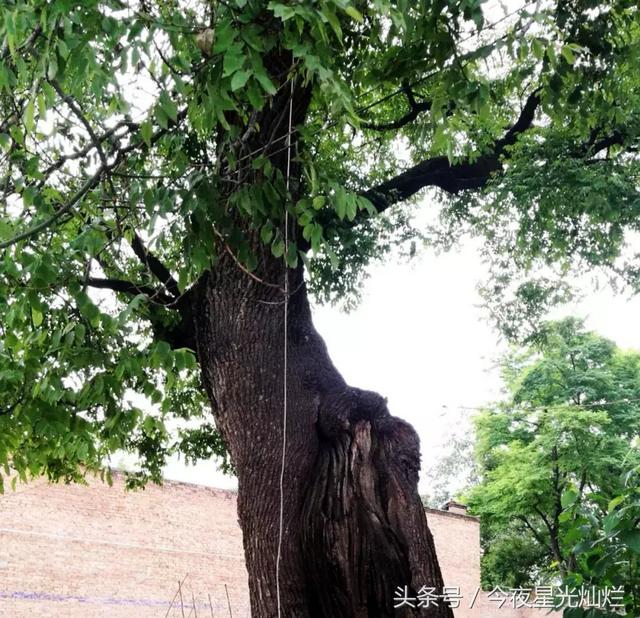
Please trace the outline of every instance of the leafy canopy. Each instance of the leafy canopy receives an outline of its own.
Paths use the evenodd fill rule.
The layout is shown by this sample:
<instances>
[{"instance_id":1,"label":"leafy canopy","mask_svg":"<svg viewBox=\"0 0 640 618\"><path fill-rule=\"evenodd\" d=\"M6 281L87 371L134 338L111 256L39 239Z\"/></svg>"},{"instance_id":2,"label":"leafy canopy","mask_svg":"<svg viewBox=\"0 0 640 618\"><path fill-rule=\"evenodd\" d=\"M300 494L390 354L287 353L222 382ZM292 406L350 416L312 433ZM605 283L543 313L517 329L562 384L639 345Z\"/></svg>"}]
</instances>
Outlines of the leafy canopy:
<instances>
[{"instance_id":1,"label":"leafy canopy","mask_svg":"<svg viewBox=\"0 0 640 618\"><path fill-rule=\"evenodd\" d=\"M625 592L623 601L627 615L637 615L640 609L640 531L637 526L640 519L640 468L636 466L625 471L620 478L621 492L608 502L601 494L594 493L581 500L574 499L574 494L568 494L565 500L565 509L561 516L562 535L567 544L572 544L576 559L571 572L567 574L565 581L570 587L593 586L602 590L622 587ZM575 608L564 612L568 618L612 618L618 614L606 610Z\"/></svg>"},{"instance_id":2,"label":"leafy canopy","mask_svg":"<svg viewBox=\"0 0 640 618\"><path fill-rule=\"evenodd\" d=\"M578 551L575 547L582 534L579 523L570 535L564 528L569 526L565 509L576 504L604 505L624 491L623 473L639 464L638 438L640 434L640 353L619 350L612 342L584 329L581 321L571 318L560 322L547 324L535 346L511 355L503 361L503 372L509 396L507 400L484 411L475 418L477 435L476 454L481 482L469 491L468 498L472 511L482 517L484 550L484 582L493 585L528 584L575 570ZM528 550L516 554L509 551L515 536Z\"/></svg>"},{"instance_id":3,"label":"leafy canopy","mask_svg":"<svg viewBox=\"0 0 640 618\"><path fill-rule=\"evenodd\" d=\"M208 418L190 344L172 336L193 287L222 251L230 251L250 273L259 266L254 238L291 266L304 259L311 290L321 299L343 298L354 290L367 262L393 245L427 237L445 242L465 231L485 234L496 270L491 296L508 299L498 320L519 327L554 297L547 275L515 290L515 306L508 301L518 275L539 265L565 272L573 265L615 267L633 284L638 262L618 265L628 234L638 226L637 164L640 34L636 2L579 0L555 4L527 2L505 15L478 0L374 0L195 0L9 0L0 6L0 330L0 464L13 466L21 475L46 473L53 478L78 478L85 469L100 469L109 454L125 448L142 453L142 472L156 477L167 454L178 449L195 458L225 451ZM427 186L464 197L444 201L443 223L429 232L414 230L406 203ZM281 154L290 142L285 117L291 91L299 111L291 137L295 173L287 193ZM296 231L286 256L282 228L285 207Z\"/></svg>"}]
</instances>

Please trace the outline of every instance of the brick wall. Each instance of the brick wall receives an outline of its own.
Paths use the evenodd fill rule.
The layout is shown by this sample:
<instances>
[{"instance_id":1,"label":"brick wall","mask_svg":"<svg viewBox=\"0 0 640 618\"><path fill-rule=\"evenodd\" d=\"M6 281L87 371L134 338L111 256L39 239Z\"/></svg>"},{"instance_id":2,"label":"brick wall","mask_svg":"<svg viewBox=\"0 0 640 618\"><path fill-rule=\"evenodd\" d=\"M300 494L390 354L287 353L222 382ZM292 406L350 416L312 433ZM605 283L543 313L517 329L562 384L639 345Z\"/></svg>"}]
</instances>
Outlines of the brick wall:
<instances>
[{"instance_id":1,"label":"brick wall","mask_svg":"<svg viewBox=\"0 0 640 618\"><path fill-rule=\"evenodd\" d=\"M456 618L465 618L469 616L479 616L480 614L469 612L468 607L479 586L480 572L480 543L479 520L473 517L431 509L427 509L427 519L435 541L436 549L446 586L460 588L460 593L463 597L459 608L455 610Z\"/></svg>"},{"instance_id":2,"label":"brick wall","mask_svg":"<svg viewBox=\"0 0 640 618\"><path fill-rule=\"evenodd\" d=\"M454 610L456 618L542 618L548 616L560 616L562 613L553 612L549 613L545 610L521 607L515 608L506 603L501 607L494 601L489 600L487 593L480 591L480 528L478 519L467 515L430 509L426 509L428 522L434 537L436 549L443 575L445 586L460 588L461 598L459 607Z\"/></svg>"},{"instance_id":3,"label":"brick wall","mask_svg":"<svg viewBox=\"0 0 640 618\"><path fill-rule=\"evenodd\" d=\"M233 493L195 485L167 482L161 487L151 485L141 492L124 492L121 478L115 475L113 488L97 481L86 487L77 485L52 485L39 481L5 493L0 499L0 616L15 618L38 616L91 617L133 617L164 616L178 588L178 581L184 579L182 590L186 617L196 601L198 616L210 616L209 599L211 594L214 616L228 616L226 592L235 618L249 617L246 571L244 567L242 544L236 517L236 501ZM178 598L168 616L183 616Z\"/></svg>"},{"instance_id":4,"label":"brick wall","mask_svg":"<svg viewBox=\"0 0 640 618\"><path fill-rule=\"evenodd\" d=\"M229 616L229 603L234 618L250 616L241 537L237 522L235 493L201 486L166 481L162 487L151 485L141 492L125 492L121 478L116 473L112 488L97 481L87 485L52 485L40 480L0 495L0 616L13 618L32 617L115 617L182 616L179 596L175 598L180 580L185 616ZM476 518L428 509L427 515L434 537L446 585L460 587L464 598L455 618L524 618L543 616L542 612L525 613L504 608L498 611L481 594L473 611L467 607L479 583L479 526Z\"/></svg>"}]
</instances>

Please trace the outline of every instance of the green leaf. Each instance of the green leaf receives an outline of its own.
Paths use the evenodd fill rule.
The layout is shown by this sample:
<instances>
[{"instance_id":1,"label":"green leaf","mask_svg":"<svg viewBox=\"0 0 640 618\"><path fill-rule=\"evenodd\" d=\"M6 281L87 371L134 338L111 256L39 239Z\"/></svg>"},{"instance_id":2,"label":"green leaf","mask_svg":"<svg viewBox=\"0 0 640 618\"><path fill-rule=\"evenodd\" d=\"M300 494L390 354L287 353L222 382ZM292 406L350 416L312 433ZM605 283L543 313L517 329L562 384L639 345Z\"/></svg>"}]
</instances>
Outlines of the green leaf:
<instances>
[{"instance_id":1,"label":"green leaf","mask_svg":"<svg viewBox=\"0 0 640 618\"><path fill-rule=\"evenodd\" d=\"M264 103L263 98L262 90L258 85L255 79L251 79L248 83L247 91L247 95L252 106L256 109L261 109Z\"/></svg>"},{"instance_id":2,"label":"green leaf","mask_svg":"<svg viewBox=\"0 0 640 618\"><path fill-rule=\"evenodd\" d=\"M562 48L561 53L563 57L564 57L568 64L574 64L576 58L572 50L569 46L565 45Z\"/></svg>"},{"instance_id":3,"label":"green leaf","mask_svg":"<svg viewBox=\"0 0 640 618\"><path fill-rule=\"evenodd\" d=\"M605 533L608 534L612 532L616 528L620 526L621 520L620 511L611 513L610 513L602 519L602 526Z\"/></svg>"},{"instance_id":4,"label":"green leaf","mask_svg":"<svg viewBox=\"0 0 640 618\"><path fill-rule=\"evenodd\" d=\"M37 308L33 306L31 308L31 314L34 326L37 327L41 326L41 325L43 321L43 315L41 311Z\"/></svg>"},{"instance_id":5,"label":"green leaf","mask_svg":"<svg viewBox=\"0 0 640 618\"><path fill-rule=\"evenodd\" d=\"M297 247L295 242L291 241L288 245L287 250L287 254L286 259L287 263L290 268L295 268L298 263L298 252Z\"/></svg>"},{"instance_id":6,"label":"green leaf","mask_svg":"<svg viewBox=\"0 0 640 618\"><path fill-rule=\"evenodd\" d=\"M640 554L640 530L631 530L631 531L620 532L620 540L632 550L635 554Z\"/></svg>"},{"instance_id":7,"label":"green leaf","mask_svg":"<svg viewBox=\"0 0 640 618\"><path fill-rule=\"evenodd\" d=\"M234 46L229 53L224 54L223 67L223 76L227 77L241 70L244 65L245 57L238 48L240 46Z\"/></svg>"},{"instance_id":8,"label":"green leaf","mask_svg":"<svg viewBox=\"0 0 640 618\"><path fill-rule=\"evenodd\" d=\"M371 201L365 197L361 196L357 196L358 203L360 208L367 211L371 216L375 216L377 214L377 210Z\"/></svg>"},{"instance_id":9,"label":"green leaf","mask_svg":"<svg viewBox=\"0 0 640 618\"><path fill-rule=\"evenodd\" d=\"M329 7L325 5L323 9L321 9L321 13L330 25L339 41L341 40L343 35L339 20L336 15Z\"/></svg>"},{"instance_id":10,"label":"green leaf","mask_svg":"<svg viewBox=\"0 0 640 618\"><path fill-rule=\"evenodd\" d=\"M159 101L161 108L168 118L170 118L173 122L177 121L177 109L176 105L172 99L171 99L166 91L163 91L159 97Z\"/></svg>"},{"instance_id":11,"label":"green leaf","mask_svg":"<svg viewBox=\"0 0 640 618\"><path fill-rule=\"evenodd\" d=\"M285 248L285 244L282 238L278 238L272 243L271 248L272 254L277 258L281 257L284 253Z\"/></svg>"},{"instance_id":12,"label":"green leaf","mask_svg":"<svg viewBox=\"0 0 640 618\"><path fill-rule=\"evenodd\" d=\"M325 246L324 248L330 260L332 271L336 271L340 265L340 261L337 255L333 249L329 246Z\"/></svg>"},{"instance_id":13,"label":"green leaf","mask_svg":"<svg viewBox=\"0 0 640 618\"><path fill-rule=\"evenodd\" d=\"M24 115L24 119L25 127L28 132L32 132L35 125L34 121L35 105L33 100L29 100L29 101L25 109Z\"/></svg>"},{"instance_id":14,"label":"green leaf","mask_svg":"<svg viewBox=\"0 0 640 618\"><path fill-rule=\"evenodd\" d=\"M279 18L283 21L285 21L295 16L295 11L292 7L276 2L269 2L268 8L273 11L274 15Z\"/></svg>"},{"instance_id":15,"label":"green leaf","mask_svg":"<svg viewBox=\"0 0 640 618\"><path fill-rule=\"evenodd\" d=\"M345 8L346 15L347 14L355 20L359 22L363 22L363 16L356 8L352 6L349 6Z\"/></svg>"},{"instance_id":16,"label":"green leaf","mask_svg":"<svg viewBox=\"0 0 640 618\"><path fill-rule=\"evenodd\" d=\"M612 512L616 507L624 501L626 500L626 495L621 495L616 497L609 501L608 508L607 507L608 512Z\"/></svg>"},{"instance_id":17,"label":"green leaf","mask_svg":"<svg viewBox=\"0 0 640 618\"><path fill-rule=\"evenodd\" d=\"M151 140L153 133L152 124L150 120L145 120L140 126L140 133L143 140L145 144L149 147L151 146Z\"/></svg>"},{"instance_id":18,"label":"green leaf","mask_svg":"<svg viewBox=\"0 0 640 618\"><path fill-rule=\"evenodd\" d=\"M165 129L168 127L168 122L169 118L164 110L160 105L155 108L155 113L156 119L161 127Z\"/></svg>"},{"instance_id":19,"label":"green leaf","mask_svg":"<svg viewBox=\"0 0 640 618\"><path fill-rule=\"evenodd\" d=\"M323 229L321 225L317 223L314 223L310 238L312 247L316 251L318 251L322 242L323 236Z\"/></svg>"},{"instance_id":20,"label":"green leaf","mask_svg":"<svg viewBox=\"0 0 640 618\"><path fill-rule=\"evenodd\" d=\"M236 91L244 87L248 80L251 75L251 71L247 70L240 70L233 74L231 81L231 90L235 92Z\"/></svg>"},{"instance_id":21,"label":"green leaf","mask_svg":"<svg viewBox=\"0 0 640 618\"><path fill-rule=\"evenodd\" d=\"M346 205L346 215L349 221L353 221L357 214L358 207L358 203L355 195L351 194L347 194Z\"/></svg>"},{"instance_id":22,"label":"green leaf","mask_svg":"<svg viewBox=\"0 0 640 618\"><path fill-rule=\"evenodd\" d=\"M144 432L147 436L151 436L154 432L156 427L156 419L151 416L146 416L142 424L142 428Z\"/></svg>"},{"instance_id":23,"label":"green leaf","mask_svg":"<svg viewBox=\"0 0 640 618\"><path fill-rule=\"evenodd\" d=\"M47 78L50 80L54 80L58 73L58 65L57 60L55 54L52 54L49 59L47 70Z\"/></svg>"},{"instance_id":24,"label":"green leaf","mask_svg":"<svg viewBox=\"0 0 640 618\"><path fill-rule=\"evenodd\" d=\"M67 59L69 55L69 51L68 47L66 43L63 39L58 39L57 46L58 51L60 55L63 59Z\"/></svg>"},{"instance_id":25,"label":"green leaf","mask_svg":"<svg viewBox=\"0 0 640 618\"><path fill-rule=\"evenodd\" d=\"M261 239L263 243L268 244L270 243L273 236L273 227L271 223L268 223L261 227Z\"/></svg>"},{"instance_id":26,"label":"green leaf","mask_svg":"<svg viewBox=\"0 0 640 618\"><path fill-rule=\"evenodd\" d=\"M277 91L276 87L270 78L266 73L256 73L254 76L260 84L264 90L266 92L270 95L275 95Z\"/></svg>"},{"instance_id":27,"label":"green leaf","mask_svg":"<svg viewBox=\"0 0 640 618\"><path fill-rule=\"evenodd\" d=\"M544 57L545 49L542 43L539 38L534 38L531 43L531 48L536 59L540 60Z\"/></svg>"},{"instance_id":28,"label":"green leaf","mask_svg":"<svg viewBox=\"0 0 640 618\"><path fill-rule=\"evenodd\" d=\"M238 31L234 27L232 22L225 22L216 30L215 41L213 47L213 53L224 53L232 46Z\"/></svg>"},{"instance_id":29,"label":"green leaf","mask_svg":"<svg viewBox=\"0 0 640 618\"><path fill-rule=\"evenodd\" d=\"M579 495L577 490L573 487L569 487L562 493L561 498L561 506L565 509L573 505L576 501Z\"/></svg>"},{"instance_id":30,"label":"green leaf","mask_svg":"<svg viewBox=\"0 0 640 618\"><path fill-rule=\"evenodd\" d=\"M337 186L335 196L334 207L341 221L347 216L347 212L350 211L347 192L345 190L343 186Z\"/></svg>"}]
</instances>

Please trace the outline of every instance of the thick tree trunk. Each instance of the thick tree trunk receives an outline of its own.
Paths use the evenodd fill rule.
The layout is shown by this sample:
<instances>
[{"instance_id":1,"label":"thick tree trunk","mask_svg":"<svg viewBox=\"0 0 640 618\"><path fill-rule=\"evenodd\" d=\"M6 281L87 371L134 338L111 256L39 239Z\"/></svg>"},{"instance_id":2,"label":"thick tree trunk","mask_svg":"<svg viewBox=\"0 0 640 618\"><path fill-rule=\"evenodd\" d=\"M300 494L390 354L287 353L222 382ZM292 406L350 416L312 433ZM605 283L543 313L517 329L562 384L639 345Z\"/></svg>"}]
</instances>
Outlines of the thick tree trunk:
<instances>
[{"instance_id":1,"label":"thick tree trunk","mask_svg":"<svg viewBox=\"0 0 640 618\"><path fill-rule=\"evenodd\" d=\"M389 415L384 399L377 394L349 387L330 361L324 343L313 326L301 268L291 272L288 331L288 413L286 463L284 478L284 535L280 576L282 616L327 618L377 616L453 616L448 606L393 610L395 588L408 586L414 598L422 586L443 588L433 542L417 491L419 460L419 440L410 425ZM279 487L283 425L283 357L284 345L283 294L276 286L284 281L283 263L264 253L260 256L259 275L267 284L258 283L227 257L200 284L194 309L197 346L204 382L211 399L217 423L227 443L239 480L238 508L248 570L252 613L256 618L277 617L276 568L280 498Z\"/></svg>"}]
</instances>

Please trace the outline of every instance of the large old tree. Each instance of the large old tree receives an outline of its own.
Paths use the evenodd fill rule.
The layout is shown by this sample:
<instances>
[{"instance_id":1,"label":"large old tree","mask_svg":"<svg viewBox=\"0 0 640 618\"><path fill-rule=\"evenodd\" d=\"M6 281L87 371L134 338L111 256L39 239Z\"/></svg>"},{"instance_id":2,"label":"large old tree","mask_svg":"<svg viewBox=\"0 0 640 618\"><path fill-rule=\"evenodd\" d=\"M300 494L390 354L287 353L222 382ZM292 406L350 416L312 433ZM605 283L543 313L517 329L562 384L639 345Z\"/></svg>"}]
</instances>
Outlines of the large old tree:
<instances>
[{"instance_id":1,"label":"large old tree","mask_svg":"<svg viewBox=\"0 0 640 618\"><path fill-rule=\"evenodd\" d=\"M465 231L484 235L493 279L484 289L495 317L509 336L526 334L539 311L568 293L562 278L574 268L603 267L629 285L637 284L639 268L624 244L639 224L638 165L640 28L636 1L482 4L481 0L82 0L5 0L0 7L0 363L0 462L25 477L41 474L70 481L106 465L110 452L138 451L142 467L131 483L158 477L166 455L179 449L189 457L225 456L239 478L239 505L254 616L391 616L396 587L442 586L437 559L418 494L419 444L412 427L389 414L383 396L347 385L333 365L312 321L308 296L351 303L364 266L391 246L427 241L446 245ZM410 217L427 187L442 216L427 229L415 230ZM451 616L442 602L438 607L401 608L397 615Z\"/></svg>"}]
</instances>

